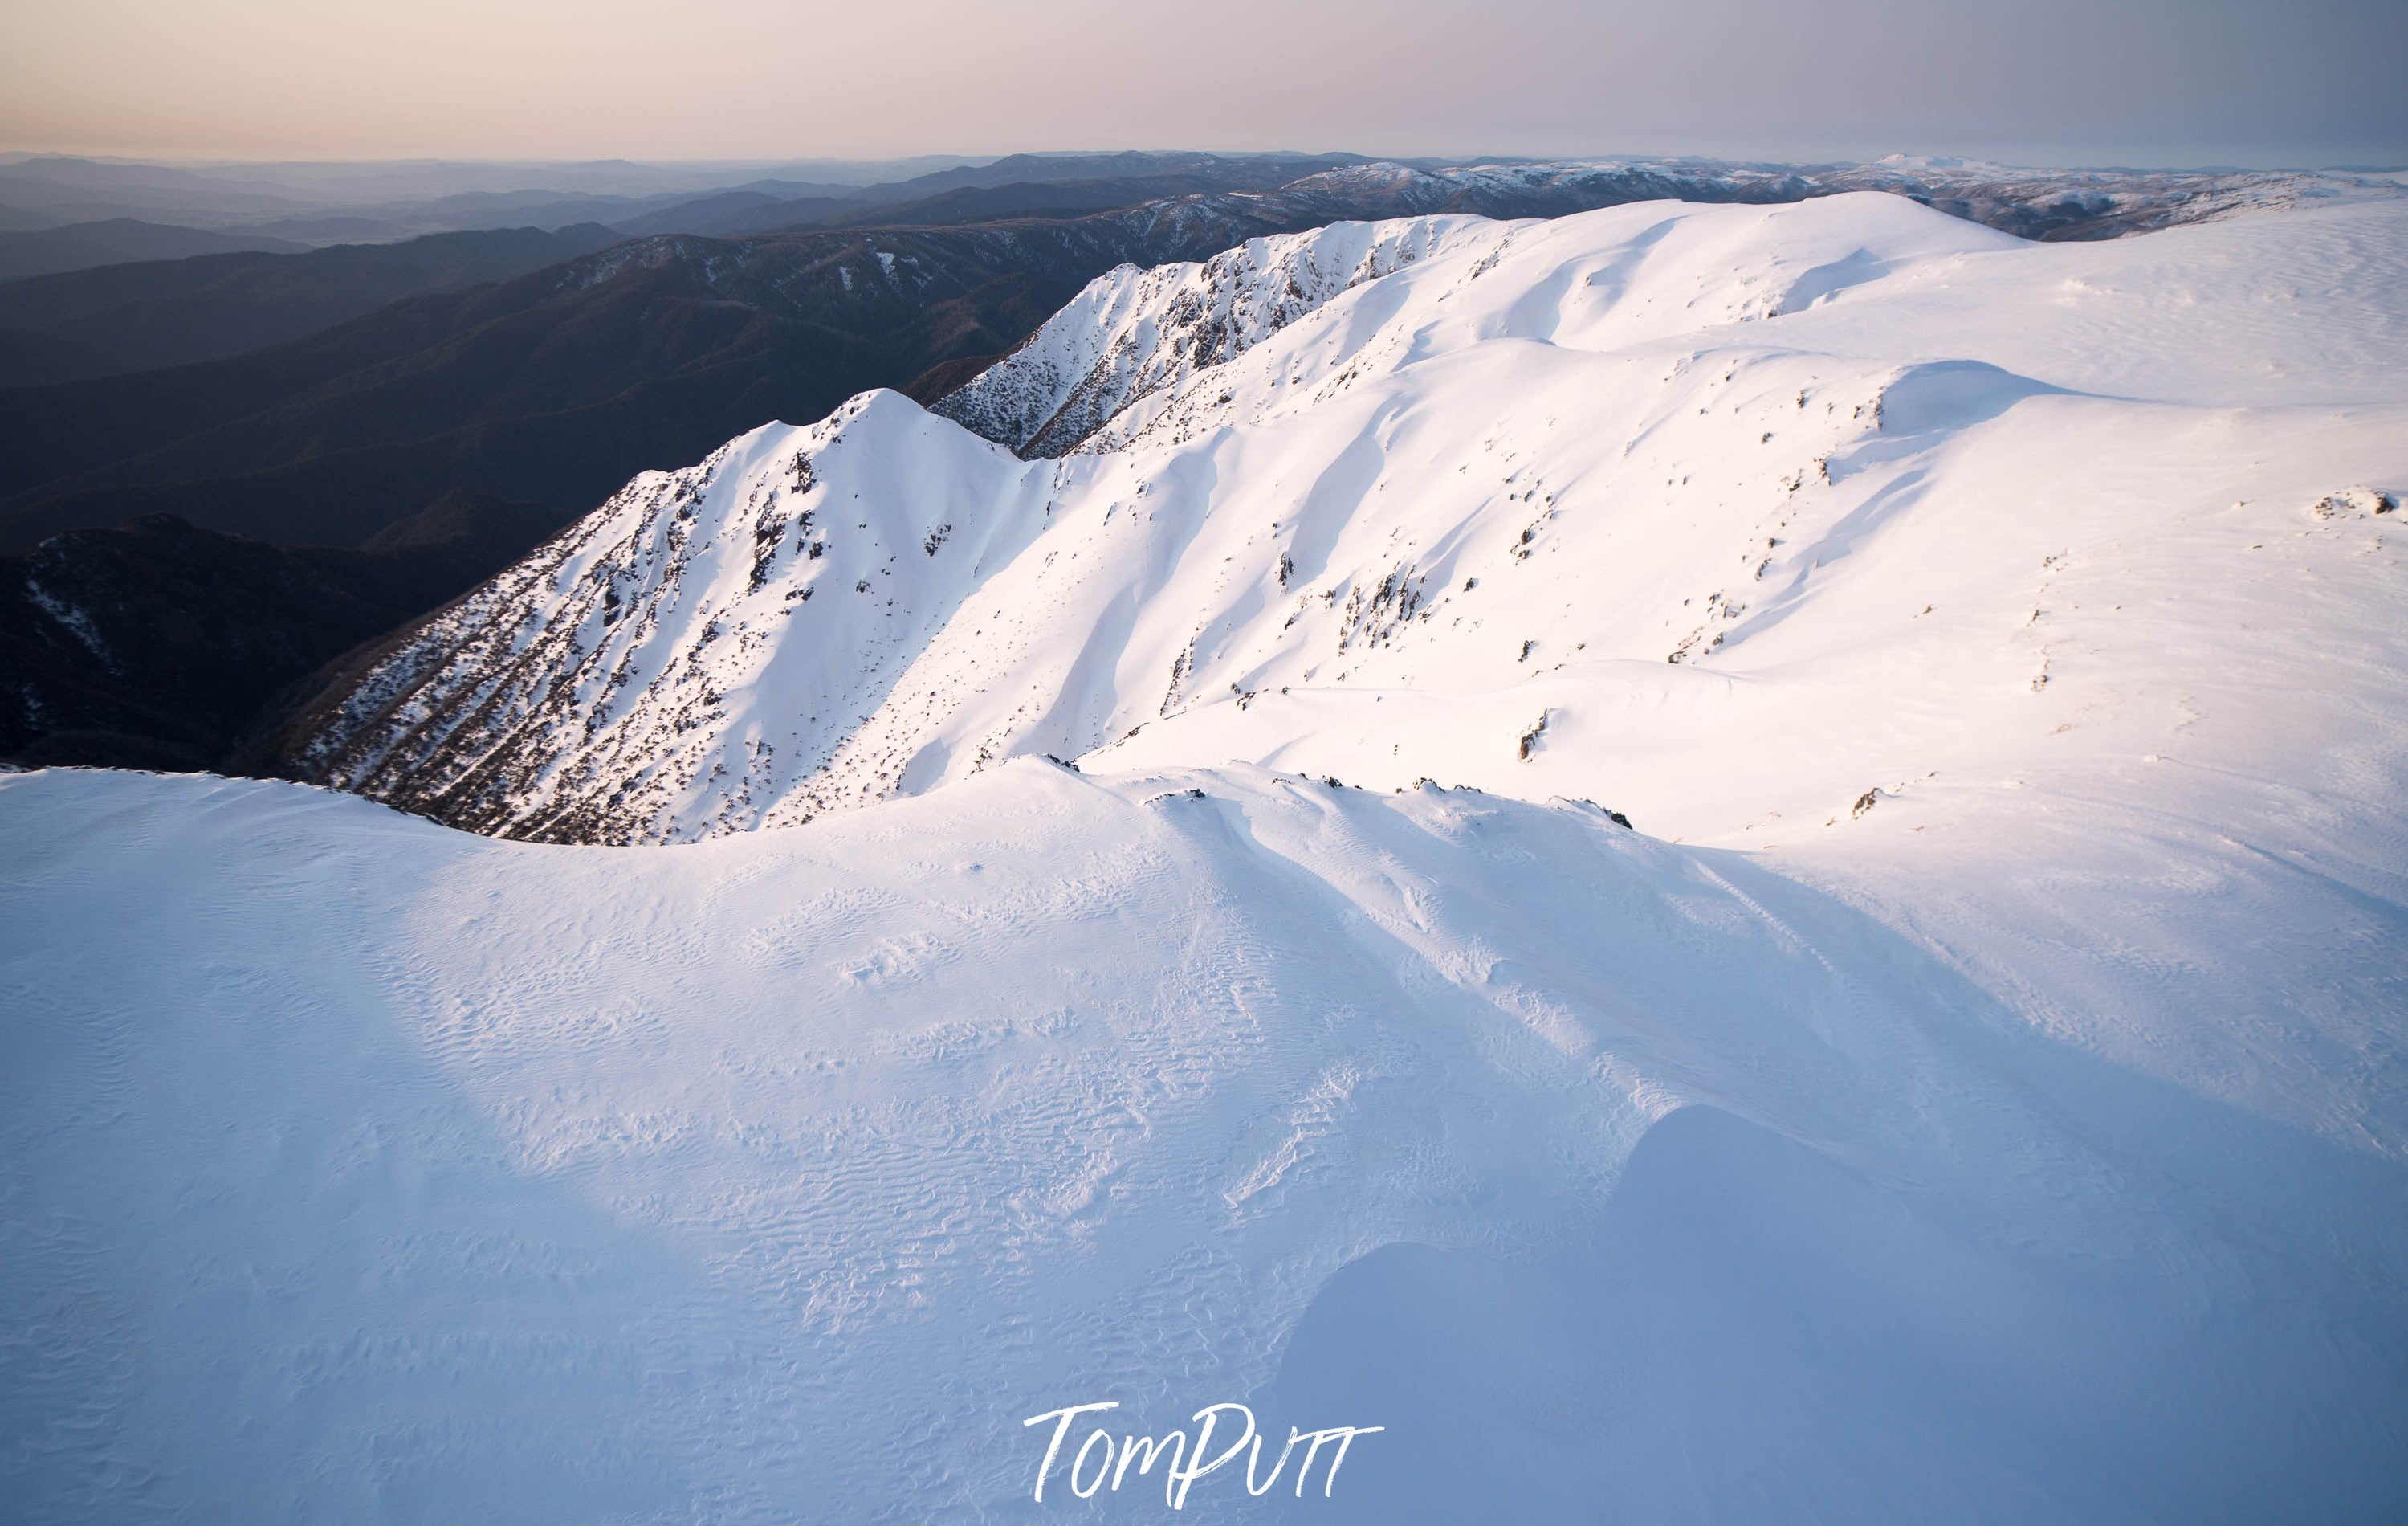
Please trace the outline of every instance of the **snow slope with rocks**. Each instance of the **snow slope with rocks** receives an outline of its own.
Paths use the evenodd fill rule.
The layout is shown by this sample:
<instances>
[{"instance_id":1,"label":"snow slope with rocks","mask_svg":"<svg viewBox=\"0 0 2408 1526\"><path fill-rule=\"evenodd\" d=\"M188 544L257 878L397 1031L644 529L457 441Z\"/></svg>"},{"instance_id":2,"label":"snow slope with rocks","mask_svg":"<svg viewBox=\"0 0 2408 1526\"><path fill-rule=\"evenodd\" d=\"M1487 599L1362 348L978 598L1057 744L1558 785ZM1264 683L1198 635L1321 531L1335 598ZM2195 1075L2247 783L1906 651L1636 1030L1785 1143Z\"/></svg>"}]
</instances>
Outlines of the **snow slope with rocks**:
<instances>
[{"instance_id":1,"label":"snow slope with rocks","mask_svg":"<svg viewBox=\"0 0 2408 1526\"><path fill-rule=\"evenodd\" d=\"M57 771L1 781L0 1484L26 1518L1120 1520L1168 1513L1161 1471L1040 1475L1042 1412L1106 1400L1109 1450L1243 1400L1269 1435L1257 1498L1235 1464L1197 1480L1183 1511L1209 1519L2385 1519L2408 1486L2408 964L2407 209L2300 205L2098 245L2035 245L1870 194L1771 208L1636 205L1555 222L1332 230L1326 295L1201 370L1128 349L1123 405L1068 456L1025 460L889 393L741 438L695 469L649 475L391 655L320 738L326 776L483 831L620 846L490 841L300 785ZM1260 288L1196 273L1144 295L1120 274L1039 337L1057 384L1176 309L1264 314ZM1366 1426L1326 1497L1279 1449L1290 1427ZM1410 238L1426 255L1338 291L1359 250Z\"/></svg>"}]
</instances>

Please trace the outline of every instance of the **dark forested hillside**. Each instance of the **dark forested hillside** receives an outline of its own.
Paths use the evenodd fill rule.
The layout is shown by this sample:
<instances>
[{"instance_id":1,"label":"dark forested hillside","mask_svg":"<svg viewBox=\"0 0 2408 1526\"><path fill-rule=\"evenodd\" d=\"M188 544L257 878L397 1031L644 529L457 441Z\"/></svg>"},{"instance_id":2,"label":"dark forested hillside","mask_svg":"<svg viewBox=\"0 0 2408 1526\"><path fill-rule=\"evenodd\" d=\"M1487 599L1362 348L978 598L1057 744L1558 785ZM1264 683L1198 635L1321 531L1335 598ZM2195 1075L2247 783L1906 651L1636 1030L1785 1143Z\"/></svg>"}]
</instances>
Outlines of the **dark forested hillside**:
<instances>
[{"instance_id":1,"label":"dark forested hillside","mask_svg":"<svg viewBox=\"0 0 2408 1526\"><path fill-rule=\"evenodd\" d=\"M0 557L0 755L19 761L180 769L218 766L287 689L354 646L444 602L522 555L558 525L559 516L530 507L454 492L357 548L286 547L196 527L170 515L147 516L117 528L70 531L17 556Z\"/></svg>"},{"instance_id":2,"label":"dark forested hillside","mask_svg":"<svg viewBox=\"0 0 2408 1526\"><path fill-rule=\"evenodd\" d=\"M457 289L509 279L605 246L619 237L608 228L588 224L546 231L531 227L439 234L395 243L342 245L299 253L248 252L141 260L0 284L0 385L16 386L81 380L220 358L285 341L410 295Z\"/></svg>"},{"instance_id":3,"label":"dark forested hillside","mask_svg":"<svg viewBox=\"0 0 2408 1526\"><path fill-rule=\"evenodd\" d=\"M37 229L0 231L0 281L15 281L44 275L134 262L174 262L203 255L238 252L300 252L308 246L287 239L254 233L232 234L127 218L113 218Z\"/></svg>"}]
</instances>

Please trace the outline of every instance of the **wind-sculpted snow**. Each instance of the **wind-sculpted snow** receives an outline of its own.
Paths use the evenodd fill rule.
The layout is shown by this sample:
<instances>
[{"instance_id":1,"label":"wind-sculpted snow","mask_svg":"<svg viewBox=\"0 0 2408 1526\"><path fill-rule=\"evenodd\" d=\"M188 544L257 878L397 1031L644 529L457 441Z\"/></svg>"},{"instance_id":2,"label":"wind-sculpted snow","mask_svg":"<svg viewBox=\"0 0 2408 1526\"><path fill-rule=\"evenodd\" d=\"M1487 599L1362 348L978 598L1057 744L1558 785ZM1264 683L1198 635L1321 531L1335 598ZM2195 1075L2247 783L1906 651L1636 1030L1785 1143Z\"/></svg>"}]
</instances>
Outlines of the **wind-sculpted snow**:
<instances>
[{"instance_id":1,"label":"wind-sculpted snow","mask_svg":"<svg viewBox=\"0 0 2408 1526\"><path fill-rule=\"evenodd\" d=\"M1164 1434L1207 1404L1247 1402L1277 1439L1290 1426L1366 1425L1331 1492L1246 1494L1235 1471L1202 1477L1185 1506L1199 1519L2379 1519L2402 1486L2403 1100L2399 810L2349 789L2285 799L2195 767L2147 804L1963 789L1872 812L1844 899L1775 873L1779 857L1681 848L1626 830L1594 807L1423 787L1380 794L1243 768L1095 779L1029 759L919 800L681 850L535 847L480 840L295 785L66 772L0 781L9 1019L0 1037L7 1254L0 1259L0 1484L17 1519L1086 1519L1024 1418L1110 1400L1113 1432ZM1160 1470L1101 1495L1116 1519L1163 1508ZM2400 795L2396 744L2356 786Z\"/></svg>"},{"instance_id":2,"label":"wind-sculpted snow","mask_svg":"<svg viewBox=\"0 0 2408 1526\"><path fill-rule=\"evenodd\" d=\"M1310 233L1254 239L1202 263L1139 269L1125 265L1093 282L1011 354L943 399L933 410L1025 456L1056 457L1066 453L1131 403L1228 360L1354 287L1454 247L1493 239L1493 231L1480 219L1455 217L1380 223L1339 223Z\"/></svg>"}]
</instances>

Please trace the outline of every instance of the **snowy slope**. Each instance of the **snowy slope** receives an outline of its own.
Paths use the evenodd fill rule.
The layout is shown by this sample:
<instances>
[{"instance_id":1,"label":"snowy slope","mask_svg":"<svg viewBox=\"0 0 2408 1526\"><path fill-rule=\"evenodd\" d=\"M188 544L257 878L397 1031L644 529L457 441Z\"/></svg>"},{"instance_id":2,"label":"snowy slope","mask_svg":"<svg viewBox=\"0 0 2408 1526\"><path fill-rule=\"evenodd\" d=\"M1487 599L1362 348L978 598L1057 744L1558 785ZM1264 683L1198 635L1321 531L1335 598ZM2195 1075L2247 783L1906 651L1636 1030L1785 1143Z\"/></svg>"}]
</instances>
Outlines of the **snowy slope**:
<instances>
[{"instance_id":1,"label":"snowy slope","mask_svg":"<svg viewBox=\"0 0 2408 1526\"><path fill-rule=\"evenodd\" d=\"M1414 1520L2385 1520L2408 1488L2408 207L2299 205L2097 245L2029 245L1887 195L1338 231L1426 240L1425 257L1333 291L1351 261L1282 246L1330 283L1274 325L1266 285L1193 274L1136 298L1125 274L1031 347L1059 358L1050 387L1194 299L1246 339L1207 369L1144 352L1112 373L1126 401L1058 460L1028 460L888 393L642 480L394 653L320 737L326 775L446 821L579 847L473 836L290 785L94 773L0 778L0 1494L36 1519L1135 1519L1166 1510L1160 1472L1033 1500L1043 1436L1022 1422L1063 1404L1117 1402L1108 1440L1181 1427L1210 1404L1244 1401L1272 1438L1293 1427L1385 1426L1357 1440L1328 1496L1207 1475L1185 1504L1199 1519Z\"/></svg>"}]
</instances>

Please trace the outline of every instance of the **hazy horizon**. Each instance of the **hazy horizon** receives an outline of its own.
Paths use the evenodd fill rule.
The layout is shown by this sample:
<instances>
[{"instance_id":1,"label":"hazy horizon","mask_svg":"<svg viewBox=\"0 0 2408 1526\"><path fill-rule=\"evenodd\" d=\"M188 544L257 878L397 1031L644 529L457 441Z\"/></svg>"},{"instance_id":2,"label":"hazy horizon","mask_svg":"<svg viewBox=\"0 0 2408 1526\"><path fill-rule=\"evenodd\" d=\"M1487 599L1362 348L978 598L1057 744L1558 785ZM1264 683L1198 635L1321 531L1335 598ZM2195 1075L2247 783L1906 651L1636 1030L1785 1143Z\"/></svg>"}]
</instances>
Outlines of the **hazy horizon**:
<instances>
[{"instance_id":1,"label":"hazy horizon","mask_svg":"<svg viewBox=\"0 0 2408 1526\"><path fill-rule=\"evenodd\" d=\"M826 159L806 153L742 156L659 157L632 155L550 156L509 154L309 156L305 154L215 153L182 151L150 152L13 145L0 148L0 164L51 159L174 169L227 170L252 168L423 166L568 168L619 165L656 169L736 170L825 165L865 167L922 164L981 166L1012 156L1066 157L1133 151L1154 153L1194 152L1228 156L1354 154L1374 161L1481 162L1658 159L1805 166L1870 164L1896 155L1937 161L1962 160L2011 168L2190 172L2306 170L2358 170L2372 173L2408 173L2408 155L2309 158L2258 155L2189 159L2146 158L2103 151L2042 154L2007 149L1973 151L1890 148L1879 151L1761 152L1742 151L1595 149L1529 150L1512 152L1406 153L1343 146L1326 149L1171 147L1115 145L918 153L884 158Z\"/></svg>"},{"instance_id":2,"label":"hazy horizon","mask_svg":"<svg viewBox=\"0 0 2408 1526\"><path fill-rule=\"evenodd\" d=\"M1400 157L1671 155L1797 162L1871 159L1896 151L2028 165L2264 167L2408 163L2408 102L2392 73L2408 50L2408 7L2374 0L2313 0L2282 7L2248 0L2043 0L2014 8L1847 0L1809 9L1769 0L1714 0L1676 13L1645 5L1497 0L1468 28L1455 7L1408 0L1378 9L1236 0L1209 17L1158 4L1049 0L1005 8L939 0L905 14L756 0L704 0L670 12L621 0L429 1L404 15L267 0L22 0L0 17L0 141L12 151L165 163L767 163L1079 151L1152 141L1208 151L1354 151Z\"/></svg>"}]
</instances>

